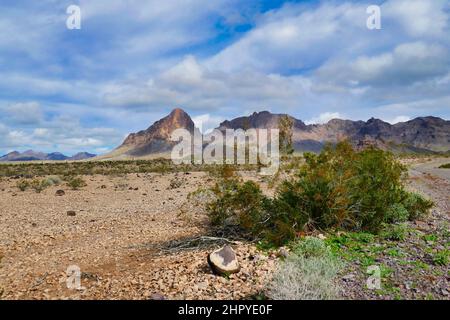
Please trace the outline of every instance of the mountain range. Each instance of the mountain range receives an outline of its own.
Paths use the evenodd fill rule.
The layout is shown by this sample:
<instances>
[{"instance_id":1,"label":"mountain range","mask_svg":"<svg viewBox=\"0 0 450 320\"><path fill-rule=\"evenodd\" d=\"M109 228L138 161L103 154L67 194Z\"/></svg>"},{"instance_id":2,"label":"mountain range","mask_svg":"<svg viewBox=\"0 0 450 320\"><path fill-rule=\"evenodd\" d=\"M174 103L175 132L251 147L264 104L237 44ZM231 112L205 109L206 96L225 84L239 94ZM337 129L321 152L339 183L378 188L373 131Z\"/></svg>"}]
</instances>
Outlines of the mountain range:
<instances>
[{"instance_id":1,"label":"mountain range","mask_svg":"<svg viewBox=\"0 0 450 320\"><path fill-rule=\"evenodd\" d=\"M51 153L46 153L38 152L31 150L23 152L14 151L0 157L0 162L9 162L32 161L72 161L89 159L97 156L86 152L81 152L69 157L61 153L57 152Z\"/></svg>"},{"instance_id":2,"label":"mountain range","mask_svg":"<svg viewBox=\"0 0 450 320\"><path fill-rule=\"evenodd\" d=\"M366 121L358 121L334 119L324 124L317 124L307 125L303 121L288 115L293 121L293 139L294 149L298 152L320 152L326 143L336 143L347 138L356 147L361 148L367 145L374 145L380 148L398 153L402 152L411 153L437 153L450 151L450 121L435 117L421 117L405 122L392 124L373 118ZM157 154L168 154L175 143L170 141L170 135L173 130L180 128L184 128L192 132L196 129L194 123L189 115L181 109L176 108L169 115L151 125L148 129L135 133L130 134L120 146L105 158L128 157L142 157ZM230 129L273 129L278 127L278 120L286 114L276 114L266 111L256 112L249 116L240 117L222 122L217 129L221 130Z\"/></svg>"},{"instance_id":3,"label":"mountain range","mask_svg":"<svg viewBox=\"0 0 450 320\"><path fill-rule=\"evenodd\" d=\"M396 153L450 153L450 121L435 117L421 117L405 122L391 124L378 119L372 118L367 121L358 121L335 119L323 124L306 124L301 120L285 114L276 114L264 111L222 122L217 129L223 131L227 129L273 129L278 128L279 119L283 116L289 116L293 123L293 145L296 152L320 152L327 143L336 143L342 140L348 140L357 148L363 148L368 145L374 145L382 149L392 151ZM175 129L183 128L192 133L197 130L191 117L182 109L176 108L167 116L157 121L145 130L129 134L122 144L110 153L97 157L93 154L82 152L70 157L57 152L48 154L29 150L22 153L15 151L0 157L0 162L9 161L18 161L49 160L57 161L68 160L81 160L95 158L99 160L110 159L123 159L147 157L167 156L176 142L170 141L170 135Z\"/></svg>"}]
</instances>

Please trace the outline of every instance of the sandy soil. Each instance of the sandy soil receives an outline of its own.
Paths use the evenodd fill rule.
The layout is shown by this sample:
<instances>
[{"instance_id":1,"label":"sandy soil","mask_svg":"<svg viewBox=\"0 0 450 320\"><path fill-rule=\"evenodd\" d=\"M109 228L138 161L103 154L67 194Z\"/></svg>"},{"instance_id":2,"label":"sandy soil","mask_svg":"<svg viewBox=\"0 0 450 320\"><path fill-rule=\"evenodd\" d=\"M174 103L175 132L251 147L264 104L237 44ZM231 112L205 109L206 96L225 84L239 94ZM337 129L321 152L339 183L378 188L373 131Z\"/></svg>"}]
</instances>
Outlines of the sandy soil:
<instances>
[{"instance_id":1,"label":"sandy soil","mask_svg":"<svg viewBox=\"0 0 450 320\"><path fill-rule=\"evenodd\" d=\"M21 192L15 187L17 180L4 181L0 183L0 252L3 257L0 264L0 292L3 291L2 299L147 299L158 293L170 299L239 299L256 294L262 289L273 269L276 258L257 253L254 246L247 244L235 245L243 270L229 279L213 276L206 262L207 249L169 253L159 250L170 241L198 236L206 232L196 216L196 208L189 208L179 215L189 193L211 181L206 173L193 173L188 175L180 174L131 174L123 177L89 176L84 178L88 186L76 192L64 186L48 188L39 194L31 190ZM67 268L72 265L79 266L82 273L81 284L84 290L67 289ZM64 197L54 195L59 188L65 191ZM68 215L67 211L75 211L75 216Z\"/></svg>"}]
</instances>

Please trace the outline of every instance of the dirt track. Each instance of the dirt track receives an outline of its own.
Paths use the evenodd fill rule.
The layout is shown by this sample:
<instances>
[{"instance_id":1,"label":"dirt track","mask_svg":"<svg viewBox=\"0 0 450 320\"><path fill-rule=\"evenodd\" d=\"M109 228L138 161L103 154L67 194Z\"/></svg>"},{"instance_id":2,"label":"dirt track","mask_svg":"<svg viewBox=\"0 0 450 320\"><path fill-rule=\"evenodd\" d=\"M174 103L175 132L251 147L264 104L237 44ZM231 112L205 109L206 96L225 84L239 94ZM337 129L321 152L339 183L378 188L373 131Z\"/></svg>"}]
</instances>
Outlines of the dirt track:
<instances>
[{"instance_id":1,"label":"dirt track","mask_svg":"<svg viewBox=\"0 0 450 320\"><path fill-rule=\"evenodd\" d=\"M432 159L429 161L412 165L410 171L410 180L412 181L411 186L421 192L424 193L433 199L436 203L438 209L442 215L450 217L450 169L444 169L438 168L443 164L450 163L450 158L441 158L439 159Z\"/></svg>"}]
</instances>

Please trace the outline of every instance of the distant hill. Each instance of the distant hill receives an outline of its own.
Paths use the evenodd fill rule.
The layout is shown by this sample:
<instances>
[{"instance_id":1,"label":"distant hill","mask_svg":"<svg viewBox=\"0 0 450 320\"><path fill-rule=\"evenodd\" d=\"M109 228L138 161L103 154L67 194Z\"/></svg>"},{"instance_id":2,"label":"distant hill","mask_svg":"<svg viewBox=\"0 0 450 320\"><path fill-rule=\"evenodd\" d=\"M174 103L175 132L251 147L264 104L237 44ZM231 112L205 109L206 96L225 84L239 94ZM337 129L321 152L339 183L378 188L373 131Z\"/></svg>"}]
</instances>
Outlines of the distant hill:
<instances>
[{"instance_id":1,"label":"distant hill","mask_svg":"<svg viewBox=\"0 0 450 320\"><path fill-rule=\"evenodd\" d=\"M356 148L363 148L368 145L374 145L380 148L400 153L433 153L450 151L450 122L436 117L421 117L413 120L392 125L381 120L373 118L366 121L358 121L334 119L324 124L317 124L307 125L302 121L289 116L293 121L293 139L294 149L299 152L320 152L326 143L336 143L347 138ZM166 117L156 122L146 130L130 134L126 139L123 144L106 157L112 158L123 157L143 157L158 154L169 153L174 144L170 139L170 135L173 130L180 128L184 128L192 132L196 129L191 118L184 110L176 108ZM270 129L277 128L279 119L284 114L274 114L267 111L256 112L251 115L228 120L220 124L218 130L233 129Z\"/></svg>"},{"instance_id":2,"label":"distant hill","mask_svg":"<svg viewBox=\"0 0 450 320\"><path fill-rule=\"evenodd\" d=\"M87 152L81 152L76 154L71 157L67 158L67 160L71 160L74 161L79 160L83 160L93 158L97 156L96 154L92 154Z\"/></svg>"},{"instance_id":3,"label":"distant hill","mask_svg":"<svg viewBox=\"0 0 450 320\"><path fill-rule=\"evenodd\" d=\"M48 154L31 150L26 151L21 153L16 151L11 152L1 157L0 158L0 162L10 162L33 161L60 161L69 160L67 161L83 160L95 157L96 155L85 152L78 153L71 157L69 157L59 152L49 153Z\"/></svg>"},{"instance_id":4,"label":"distant hill","mask_svg":"<svg viewBox=\"0 0 450 320\"><path fill-rule=\"evenodd\" d=\"M296 151L320 151L325 143L334 143L346 139L350 140L356 147L362 147L369 144L375 145L383 149L401 152L421 153L426 152L446 152L450 150L450 122L436 117L421 117L413 120L392 125L381 120L373 118L366 121L358 121L334 119L325 124L306 125L300 120L294 119L293 141ZM250 128L262 128L269 129L278 127L278 119L282 115L265 112L255 113L250 116L223 122L219 128L224 129L229 128L233 129L244 128L244 124L250 124Z\"/></svg>"},{"instance_id":5,"label":"distant hill","mask_svg":"<svg viewBox=\"0 0 450 320\"><path fill-rule=\"evenodd\" d=\"M189 115L181 109L176 108L168 116L156 122L147 129L136 133L131 133L125 140L122 145L112 153L119 154L124 154L135 157L145 156L151 154L157 154L169 152L175 144L174 142L170 141L170 137L173 131L180 128L186 129L190 132L193 133L195 129L194 123Z\"/></svg>"}]
</instances>

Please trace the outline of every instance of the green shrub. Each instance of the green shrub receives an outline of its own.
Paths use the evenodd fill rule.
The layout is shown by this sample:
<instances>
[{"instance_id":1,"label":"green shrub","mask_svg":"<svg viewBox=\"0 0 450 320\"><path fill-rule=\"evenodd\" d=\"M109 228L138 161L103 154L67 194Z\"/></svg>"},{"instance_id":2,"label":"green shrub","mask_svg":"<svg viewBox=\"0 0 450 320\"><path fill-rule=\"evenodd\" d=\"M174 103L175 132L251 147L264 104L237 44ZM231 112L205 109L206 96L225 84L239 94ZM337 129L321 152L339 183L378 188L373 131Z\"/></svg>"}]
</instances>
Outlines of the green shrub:
<instances>
[{"instance_id":1,"label":"green shrub","mask_svg":"<svg viewBox=\"0 0 450 320\"><path fill-rule=\"evenodd\" d=\"M425 199L424 197L418 194L414 193L406 193L405 191L405 195L402 203L408 212L409 214L409 220L413 221L421 218L427 214L430 209L434 206L434 203L430 200Z\"/></svg>"},{"instance_id":2,"label":"green shrub","mask_svg":"<svg viewBox=\"0 0 450 320\"><path fill-rule=\"evenodd\" d=\"M382 233L383 238L387 240L396 241L402 241L406 238L408 231L407 225L403 223L399 224L386 225L385 228Z\"/></svg>"},{"instance_id":3,"label":"green shrub","mask_svg":"<svg viewBox=\"0 0 450 320\"><path fill-rule=\"evenodd\" d=\"M387 222L405 222L409 220L410 218L410 214L403 204L399 203L396 203L389 207L387 214L388 217Z\"/></svg>"},{"instance_id":4,"label":"green shrub","mask_svg":"<svg viewBox=\"0 0 450 320\"><path fill-rule=\"evenodd\" d=\"M54 186L52 185L55 185L56 186L61 184L62 183L62 179L58 176L50 176L45 179L47 184Z\"/></svg>"},{"instance_id":5,"label":"green shrub","mask_svg":"<svg viewBox=\"0 0 450 320\"><path fill-rule=\"evenodd\" d=\"M433 263L436 265L442 266L446 266L449 264L450 256L450 250L446 249L439 251L433 255Z\"/></svg>"},{"instance_id":6,"label":"green shrub","mask_svg":"<svg viewBox=\"0 0 450 320\"><path fill-rule=\"evenodd\" d=\"M292 248L292 253L303 256L307 258L312 257L328 256L331 255L330 249L325 243L325 242L318 238L314 237L306 237L304 240L295 242Z\"/></svg>"},{"instance_id":7,"label":"green shrub","mask_svg":"<svg viewBox=\"0 0 450 320\"><path fill-rule=\"evenodd\" d=\"M23 192L27 190L30 186L30 183L26 180L19 180L21 181L17 182L16 186L19 190Z\"/></svg>"},{"instance_id":8,"label":"green shrub","mask_svg":"<svg viewBox=\"0 0 450 320\"><path fill-rule=\"evenodd\" d=\"M264 221L267 214L266 210L269 206L270 200L264 196L258 185L251 181L243 183L236 179L228 179L219 181L212 190L215 196L215 200L207 204L207 211L213 225L220 226L232 226L241 228L245 232L249 233L255 236L260 235L265 231Z\"/></svg>"},{"instance_id":9,"label":"green shrub","mask_svg":"<svg viewBox=\"0 0 450 320\"><path fill-rule=\"evenodd\" d=\"M73 178L72 178L67 181L67 185L73 190L77 190L81 188L86 186L87 185L85 181L81 178L77 177Z\"/></svg>"},{"instance_id":10,"label":"green shrub","mask_svg":"<svg viewBox=\"0 0 450 320\"><path fill-rule=\"evenodd\" d=\"M30 186L36 193L40 193L51 185L51 183L46 179L43 180L35 179L31 181Z\"/></svg>"},{"instance_id":11,"label":"green shrub","mask_svg":"<svg viewBox=\"0 0 450 320\"><path fill-rule=\"evenodd\" d=\"M218 225L231 222L256 237L262 237L273 244L282 244L294 239L301 232L332 229L374 233L379 233L384 223L396 223L416 219L426 214L433 204L419 195L404 191L403 180L406 176L406 168L395 159L391 153L373 148L369 148L359 152L355 151L348 142L343 142L334 147L328 146L320 155L305 154L305 163L298 168L298 173L292 178L282 182L273 198L268 198L254 182L243 183L235 178L220 180L213 189L216 199L208 204L207 208L213 224Z\"/></svg>"}]
</instances>

